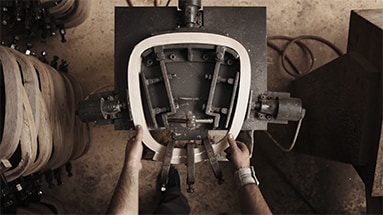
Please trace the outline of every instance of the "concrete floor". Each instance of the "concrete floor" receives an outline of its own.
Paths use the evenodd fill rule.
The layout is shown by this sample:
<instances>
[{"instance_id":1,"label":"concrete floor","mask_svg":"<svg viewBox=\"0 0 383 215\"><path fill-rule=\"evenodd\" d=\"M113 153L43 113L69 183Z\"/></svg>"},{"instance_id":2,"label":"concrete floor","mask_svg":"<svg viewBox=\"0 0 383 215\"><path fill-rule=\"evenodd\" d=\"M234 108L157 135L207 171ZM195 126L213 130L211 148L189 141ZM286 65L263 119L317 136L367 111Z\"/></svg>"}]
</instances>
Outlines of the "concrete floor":
<instances>
[{"instance_id":1,"label":"concrete floor","mask_svg":"<svg viewBox=\"0 0 383 215\"><path fill-rule=\"evenodd\" d=\"M352 213L360 214L366 212L363 183L351 165L335 162L296 153L283 153L261 132L256 132L254 154L252 161L261 182L260 188L273 213L321 213L325 214ZM73 178L63 177L64 185L50 189L44 184L44 192L53 195L62 201L68 214L88 214L105 213L121 170L124 150L127 139L134 134L127 131L114 131L113 125L91 129L92 144L88 154L73 162ZM114 6L128 6L125 0L92 0L90 15L86 21L78 27L67 30L67 43L60 43L59 37L49 38L46 44L34 43L36 53L44 49L48 52L50 60L54 54L69 61L69 71L81 82L86 94L106 85L113 85L114 79ZM296 36L309 34L323 37L339 46L342 50L346 50L350 13L351 9L383 8L383 0L349 0L345 1L313 0L202 0L204 6L267 6L267 35L281 35ZM193 195L186 193L186 169L184 165L177 166L181 172L182 189L189 200L193 214L238 214L240 210L236 192L231 179L232 170L229 163L222 163L225 184L218 185L207 162L196 164L196 191ZM156 180L162 163L143 160L143 168L140 178L140 213L150 213L154 210L157 199ZM292 79L282 71L279 62L279 56L273 51L269 50L268 57L269 90L280 91L288 90ZM330 60L336 56L319 44L312 43L317 54L316 67ZM153 6L153 0L131 0L135 6ZM160 0L160 5L165 5L167 0ZM291 137L281 137L287 142ZM177 1L173 0L171 6L175 6Z\"/></svg>"}]
</instances>

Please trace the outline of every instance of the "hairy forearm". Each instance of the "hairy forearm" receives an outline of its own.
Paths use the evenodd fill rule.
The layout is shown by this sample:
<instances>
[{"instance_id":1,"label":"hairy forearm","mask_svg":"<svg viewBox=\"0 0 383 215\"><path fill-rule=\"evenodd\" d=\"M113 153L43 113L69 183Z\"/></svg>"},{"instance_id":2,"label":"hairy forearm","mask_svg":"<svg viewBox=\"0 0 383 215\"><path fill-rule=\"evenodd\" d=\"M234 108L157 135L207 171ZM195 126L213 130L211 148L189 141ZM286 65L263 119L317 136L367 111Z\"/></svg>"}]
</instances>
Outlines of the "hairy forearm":
<instances>
[{"instance_id":1,"label":"hairy forearm","mask_svg":"<svg viewBox=\"0 0 383 215\"><path fill-rule=\"evenodd\" d=\"M139 169L128 165L125 165L122 171L120 178L113 196L111 200L110 205L108 210L108 214L138 214L139 202L138 204L139 190Z\"/></svg>"},{"instance_id":2,"label":"hairy forearm","mask_svg":"<svg viewBox=\"0 0 383 215\"><path fill-rule=\"evenodd\" d=\"M242 213L245 214L272 214L268 206L263 197L259 188L256 184L248 184L239 189L239 196L241 207Z\"/></svg>"}]
</instances>

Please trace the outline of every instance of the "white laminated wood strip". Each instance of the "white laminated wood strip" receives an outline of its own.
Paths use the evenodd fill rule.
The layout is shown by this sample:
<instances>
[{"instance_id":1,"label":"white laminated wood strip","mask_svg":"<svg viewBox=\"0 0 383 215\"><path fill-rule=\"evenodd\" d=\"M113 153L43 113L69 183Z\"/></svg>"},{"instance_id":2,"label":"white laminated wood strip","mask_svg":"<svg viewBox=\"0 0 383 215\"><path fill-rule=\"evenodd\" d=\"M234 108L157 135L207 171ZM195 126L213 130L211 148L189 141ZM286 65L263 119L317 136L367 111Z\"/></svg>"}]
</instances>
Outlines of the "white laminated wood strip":
<instances>
[{"instance_id":1,"label":"white laminated wood strip","mask_svg":"<svg viewBox=\"0 0 383 215\"><path fill-rule=\"evenodd\" d=\"M16 149L18 145L23 126L23 88L20 74L18 65L15 58L13 56L9 51L7 47L0 46L0 61L1 61L4 78L5 92L6 101L5 102L5 109L4 126L2 140L0 144L0 159L8 159L12 156Z\"/></svg>"},{"instance_id":2,"label":"white laminated wood strip","mask_svg":"<svg viewBox=\"0 0 383 215\"><path fill-rule=\"evenodd\" d=\"M43 172L49 169L55 169L62 166L70 160L74 154L74 136L76 131L76 140L80 142L76 154L77 159L86 151L89 144L88 129L81 123L75 123L76 118L75 113L76 105L83 97L82 89L78 82L70 75L61 73L52 68L52 67L41 62L35 57L25 55L7 47L0 46L0 60L4 76L5 94L6 95L3 137L0 147L0 154L2 159L6 160L18 155L14 153L19 145L21 150L21 155L19 163L14 168L1 170L9 183L22 175L26 176L39 171ZM76 86L76 91L74 88L74 82Z\"/></svg>"},{"instance_id":3,"label":"white laminated wood strip","mask_svg":"<svg viewBox=\"0 0 383 215\"><path fill-rule=\"evenodd\" d=\"M74 147L71 159L72 160L76 159L80 157L86 152L88 147L89 147L89 138L85 138L89 135L87 124L86 124L82 122L81 121L77 115L75 115L74 136ZM82 100L84 99L84 94L80 84L74 77L67 73L62 73L70 82L72 86L74 91L75 101L74 100L75 108L73 109L77 109L78 103Z\"/></svg>"},{"instance_id":4,"label":"white laminated wood strip","mask_svg":"<svg viewBox=\"0 0 383 215\"><path fill-rule=\"evenodd\" d=\"M46 107L45 103L40 93L40 99L41 105L40 112L41 110L40 117L40 127L38 133L38 141L39 153L37 158L25 174L26 175L39 171L47 164L50 159L52 152L53 147L51 123L49 121L49 114Z\"/></svg>"},{"instance_id":5,"label":"white laminated wood strip","mask_svg":"<svg viewBox=\"0 0 383 215\"><path fill-rule=\"evenodd\" d=\"M13 55L16 59L21 68L23 83L24 88L28 97L29 102L32 109L32 111L34 118L34 122L36 129L37 133L38 132L40 120L40 95L41 93L39 87L39 83L37 75L35 69L31 63L27 58L27 56L14 49L9 49L9 50Z\"/></svg>"},{"instance_id":6,"label":"white laminated wood strip","mask_svg":"<svg viewBox=\"0 0 383 215\"><path fill-rule=\"evenodd\" d=\"M7 182L13 181L25 173L28 169L33 163L37 153L37 137L35 127L33 120L33 116L31 108L29 102L28 98L24 89L23 90L23 129L20 140L21 154L21 159L17 167L6 172L4 174L6 178Z\"/></svg>"},{"instance_id":7,"label":"white laminated wood strip","mask_svg":"<svg viewBox=\"0 0 383 215\"><path fill-rule=\"evenodd\" d=\"M62 137L61 141L62 147L58 155L54 150L54 155L57 155L61 158L50 168L55 169L63 165L69 161L72 154L73 148L73 134L72 120L70 116L72 110L69 109L68 104L69 97L66 90L65 81L58 71L51 67L47 66L50 72L51 76L54 81L55 85L55 96L57 103L56 110L57 108L57 115L60 118L56 119L61 121L58 124L58 129L60 129Z\"/></svg>"}]
</instances>

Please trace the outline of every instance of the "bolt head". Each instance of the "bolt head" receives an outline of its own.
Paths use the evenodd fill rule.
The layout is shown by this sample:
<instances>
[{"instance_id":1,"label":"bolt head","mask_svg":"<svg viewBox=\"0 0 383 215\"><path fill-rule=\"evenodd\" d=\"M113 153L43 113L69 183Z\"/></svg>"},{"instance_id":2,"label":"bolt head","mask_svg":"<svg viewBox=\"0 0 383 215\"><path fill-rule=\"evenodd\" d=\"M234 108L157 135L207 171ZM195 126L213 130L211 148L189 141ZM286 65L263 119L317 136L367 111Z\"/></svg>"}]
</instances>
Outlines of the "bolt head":
<instances>
[{"instance_id":1,"label":"bolt head","mask_svg":"<svg viewBox=\"0 0 383 215\"><path fill-rule=\"evenodd\" d=\"M194 193L195 191L195 189L191 186L193 185L189 185L188 189L187 190L188 193Z\"/></svg>"}]
</instances>

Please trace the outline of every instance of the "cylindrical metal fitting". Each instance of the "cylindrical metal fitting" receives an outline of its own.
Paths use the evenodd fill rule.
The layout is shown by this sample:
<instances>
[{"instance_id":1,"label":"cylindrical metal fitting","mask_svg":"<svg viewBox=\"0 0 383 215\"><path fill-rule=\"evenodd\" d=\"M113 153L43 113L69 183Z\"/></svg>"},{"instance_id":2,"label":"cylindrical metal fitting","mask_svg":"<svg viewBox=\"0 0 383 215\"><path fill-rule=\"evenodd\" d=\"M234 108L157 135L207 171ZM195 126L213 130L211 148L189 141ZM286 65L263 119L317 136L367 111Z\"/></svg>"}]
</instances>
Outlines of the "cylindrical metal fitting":
<instances>
[{"instance_id":1,"label":"cylindrical metal fitting","mask_svg":"<svg viewBox=\"0 0 383 215\"><path fill-rule=\"evenodd\" d=\"M84 100L79 103L77 113L79 117L82 122L93 122L104 118L100 107L100 100Z\"/></svg>"},{"instance_id":2,"label":"cylindrical metal fitting","mask_svg":"<svg viewBox=\"0 0 383 215\"><path fill-rule=\"evenodd\" d=\"M179 0L179 7L183 12L183 17L184 25L191 28L197 25L197 15L198 11L201 6L201 0Z\"/></svg>"},{"instance_id":3,"label":"cylindrical metal fitting","mask_svg":"<svg viewBox=\"0 0 383 215\"><path fill-rule=\"evenodd\" d=\"M301 99L297 98L279 98L279 102L276 120L286 120L297 121L301 119L303 115L302 112L302 103Z\"/></svg>"},{"instance_id":4,"label":"cylindrical metal fitting","mask_svg":"<svg viewBox=\"0 0 383 215\"><path fill-rule=\"evenodd\" d=\"M201 6L201 0L179 0L179 8L183 9L184 8L187 6L194 6L198 7L198 10Z\"/></svg>"}]
</instances>

